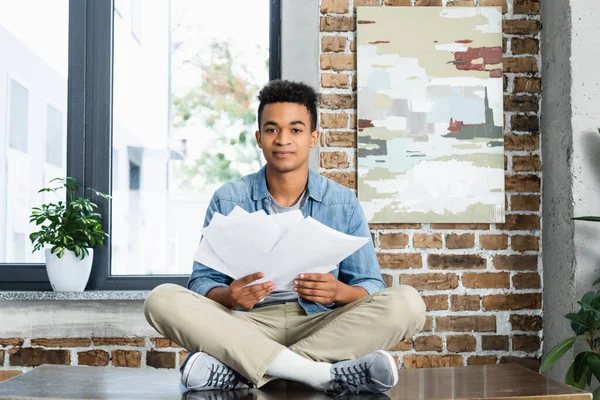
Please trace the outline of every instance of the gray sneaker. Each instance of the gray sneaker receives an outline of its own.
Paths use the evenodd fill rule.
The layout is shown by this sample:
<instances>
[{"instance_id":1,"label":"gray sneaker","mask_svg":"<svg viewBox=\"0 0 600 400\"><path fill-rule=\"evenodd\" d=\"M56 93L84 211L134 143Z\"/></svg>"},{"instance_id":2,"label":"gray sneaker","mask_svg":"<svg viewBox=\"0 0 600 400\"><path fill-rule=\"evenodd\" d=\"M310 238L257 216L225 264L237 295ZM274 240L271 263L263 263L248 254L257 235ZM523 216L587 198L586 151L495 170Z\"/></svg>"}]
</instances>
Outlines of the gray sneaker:
<instances>
[{"instance_id":1,"label":"gray sneaker","mask_svg":"<svg viewBox=\"0 0 600 400\"><path fill-rule=\"evenodd\" d=\"M221 390L225 391L234 389L249 388L250 383L241 375L215 358L206 353L198 352L191 355L186 361L182 371L181 382L184 387L188 390L198 391L213 390Z\"/></svg>"},{"instance_id":2,"label":"gray sneaker","mask_svg":"<svg viewBox=\"0 0 600 400\"><path fill-rule=\"evenodd\" d=\"M342 395L349 394L355 394L365 392L379 393L389 390L397 384L398 380L398 371L396 363L391 354L383 350L379 350L375 352L353 360L343 361L333 364L331 368L332 382L332 392Z\"/></svg>"}]
</instances>

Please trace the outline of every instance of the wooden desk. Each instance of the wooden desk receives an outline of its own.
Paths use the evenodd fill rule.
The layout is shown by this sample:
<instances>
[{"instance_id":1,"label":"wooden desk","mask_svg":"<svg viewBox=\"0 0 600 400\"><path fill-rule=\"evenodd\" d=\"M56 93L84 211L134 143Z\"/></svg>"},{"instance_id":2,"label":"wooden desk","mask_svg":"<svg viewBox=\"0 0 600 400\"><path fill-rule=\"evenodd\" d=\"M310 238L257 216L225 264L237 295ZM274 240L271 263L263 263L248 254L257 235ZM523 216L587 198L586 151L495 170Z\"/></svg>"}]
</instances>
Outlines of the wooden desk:
<instances>
[{"instance_id":1,"label":"wooden desk","mask_svg":"<svg viewBox=\"0 0 600 400\"><path fill-rule=\"evenodd\" d=\"M314 400L331 398L305 386L291 382L279 381L272 382L260 390L220 392L195 392L182 397L178 390L179 372L172 370L113 368L101 368L73 366L44 365L29 372L0 383L0 399L122 399L173 400L177 399L198 400L232 400L236 399L287 400ZM515 364L446 368L401 370L398 386L384 394L360 395L352 398L376 400L459 400L475 399L550 400L591 400L592 396L563 384L549 380L542 376Z\"/></svg>"}]
</instances>

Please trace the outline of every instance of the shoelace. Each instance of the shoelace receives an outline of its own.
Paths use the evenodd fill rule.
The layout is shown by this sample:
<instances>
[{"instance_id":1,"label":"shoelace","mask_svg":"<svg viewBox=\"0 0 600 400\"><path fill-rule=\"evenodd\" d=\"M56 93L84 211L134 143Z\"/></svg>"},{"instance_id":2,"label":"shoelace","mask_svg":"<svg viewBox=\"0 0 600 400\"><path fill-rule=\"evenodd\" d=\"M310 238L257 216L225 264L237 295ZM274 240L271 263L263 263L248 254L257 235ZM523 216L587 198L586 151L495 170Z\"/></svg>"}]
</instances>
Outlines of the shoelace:
<instances>
[{"instance_id":1,"label":"shoelace","mask_svg":"<svg viewBox=\"0 0 600 400\"><path fill-rule=\"evenodd\" d=\"M344 367L339 368L335 367L333 369L333 382L332 387L334 392L340 396L348 394L358 394L360 391L360 386L373 383L368 367L366 362L344 369Z\"/></svg>"},{"instance_id":2,"label":"shoelace","mask_svg":"<svg viewBox=\"0 0 600 400\"><path fill-rule=\"evenodd\" d=\"M219 366L214 364L210 368L210 374L204 387L210 387L219 388L223 391L234 389L239 382L240 381L236 373L231 369L223 365Z\"/></svg>"}]
</instances>

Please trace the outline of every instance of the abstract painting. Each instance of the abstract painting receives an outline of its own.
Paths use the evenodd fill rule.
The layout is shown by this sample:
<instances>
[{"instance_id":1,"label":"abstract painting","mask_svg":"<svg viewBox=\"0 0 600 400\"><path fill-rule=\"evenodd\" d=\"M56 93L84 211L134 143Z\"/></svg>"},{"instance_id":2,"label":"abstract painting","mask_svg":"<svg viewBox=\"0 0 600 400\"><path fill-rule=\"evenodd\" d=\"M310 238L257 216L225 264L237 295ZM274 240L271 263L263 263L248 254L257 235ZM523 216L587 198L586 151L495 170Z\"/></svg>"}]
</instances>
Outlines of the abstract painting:
<instances>
[{"instance_id":1,"label":"abstract painting","mask_svg":"<svg viewBox=\"0 0 600 400\"><path fill-rule=\"evenodd\" d=\"M373 223L413 222L469 223L504 222L504 202L503 87L501 9L496 7L357 7L358 196L368 220Z\"/></svg>"}]
</instances>

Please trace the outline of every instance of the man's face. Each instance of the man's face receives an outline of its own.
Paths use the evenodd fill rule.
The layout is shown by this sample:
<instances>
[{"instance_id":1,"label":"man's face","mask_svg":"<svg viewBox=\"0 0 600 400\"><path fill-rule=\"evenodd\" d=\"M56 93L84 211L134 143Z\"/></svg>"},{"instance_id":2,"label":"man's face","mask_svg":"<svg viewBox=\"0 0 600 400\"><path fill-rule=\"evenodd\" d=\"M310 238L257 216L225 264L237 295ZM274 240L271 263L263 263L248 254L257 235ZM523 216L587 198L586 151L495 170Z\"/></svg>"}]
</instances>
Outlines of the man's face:
<instances>
[{"instance_id":1,"label":"man's face","mask_svg":"<svg viewBox=\"0 0 600 400\"><path fill-rule=\"evenodd\" d=\"M311 119L309 111L304 105L295 103L272 103L265 106L262 111L260 131L256 131L256 139L259 146L262 150L268 166L281 173L291 172L303 168L308 168L308 159L310 149L316 146L319 136L319 131L311 131Z\"/></svg>"}]
</instances>

